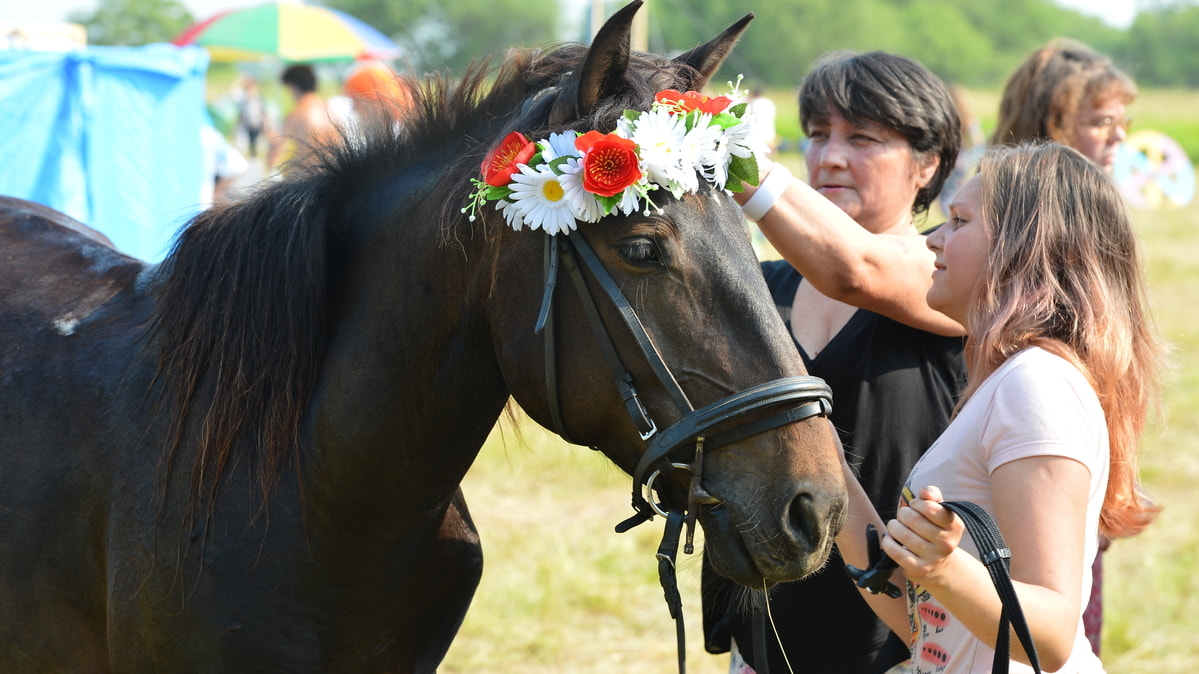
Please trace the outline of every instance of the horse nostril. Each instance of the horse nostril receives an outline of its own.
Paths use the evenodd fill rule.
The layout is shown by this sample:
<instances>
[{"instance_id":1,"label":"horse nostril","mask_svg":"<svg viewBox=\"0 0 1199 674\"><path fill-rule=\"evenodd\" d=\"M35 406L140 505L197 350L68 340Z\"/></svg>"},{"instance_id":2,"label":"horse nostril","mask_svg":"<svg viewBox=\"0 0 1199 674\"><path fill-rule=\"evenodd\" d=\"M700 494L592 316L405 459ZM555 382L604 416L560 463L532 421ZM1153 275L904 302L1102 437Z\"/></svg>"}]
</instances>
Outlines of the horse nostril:
<instances>
[{"instance_id":1,"label":"horse nostril","mask_svg":"<svg viewBox=\"0 0 1199 674\"><path fill-rule=\"evenodd\" d=\"M822 545L824 526L822 525L823 519L817 499L809 491L800 491L789 503L787 525L798 546L811 550L819 549Z\"/></svg>"}]
</instances>

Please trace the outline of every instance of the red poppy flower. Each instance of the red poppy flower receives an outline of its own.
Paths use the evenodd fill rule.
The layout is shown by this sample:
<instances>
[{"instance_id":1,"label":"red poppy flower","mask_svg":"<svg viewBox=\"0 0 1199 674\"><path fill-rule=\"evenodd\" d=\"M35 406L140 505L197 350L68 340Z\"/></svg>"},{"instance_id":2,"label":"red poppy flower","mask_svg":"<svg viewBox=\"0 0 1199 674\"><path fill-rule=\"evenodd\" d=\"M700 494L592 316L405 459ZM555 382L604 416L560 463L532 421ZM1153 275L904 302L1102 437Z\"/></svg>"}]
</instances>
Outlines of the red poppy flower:
<instances>
[{"instance_id":1,"label":"red poppy flower","mask_svg":"<svg viewBox=\"0 0 1199 674\"><path fill-rule=\"evenodd\" d=\"M642 177L636 152L636 145L632 140L620 137L613 133L605 134L593 130L576 138L575 145L582 153L583 189L600 196L616 196Z\"/></svg>"},{"instance_id":2,"label":"red poppy flower","mask_svg":"<svg viewBox=\"0 0 1199 674\"><path fill-rule=\"evenodd\" d=\"M512 175L519 170L518 165L527 163L536 153L536 144L530 141L519 132L511 132L496 147L491 150L482 162L481 169L485 183L494 186L504 186L509 184Z\"/></svg>"},{"instance_id":3,"label":"red poppy flower","mask_svg":"<svg viewBox=\"0 0 1199 674\"><path fill-rule=\"evenodd\" d=\"M683 107L683 94L677 90L671 89L659 91L655 96L655 102L662 104L667 104L678 109Z\"/></svg>"},{"instance_id":4,"label":"red poppy flower","mask_svg":"<svg viewBox=\"0 0 1199 674\"><path fill-rule=\"evenodd\" d=\"M682 94L676 90L670 89L659 92L654 99L658 102L669 105L681 113L685 114L695 110L699 110L704 113L715 115L720 113L727 109L732 102L730 98L724 96L710 97L691 90Z\"/></svg>"},{"instance_id":5,"label":"red poppy flower","mask_svg":"<svg viewBox=\"0 0 1199 674\"><path fill-rule=\"evenodd\" d=\"M714 115L719 114L727 109L733 101L730 98L723 96L712 97L702 96L702 100L699 106L701 112Z\"/></svg>"}]
</instances>

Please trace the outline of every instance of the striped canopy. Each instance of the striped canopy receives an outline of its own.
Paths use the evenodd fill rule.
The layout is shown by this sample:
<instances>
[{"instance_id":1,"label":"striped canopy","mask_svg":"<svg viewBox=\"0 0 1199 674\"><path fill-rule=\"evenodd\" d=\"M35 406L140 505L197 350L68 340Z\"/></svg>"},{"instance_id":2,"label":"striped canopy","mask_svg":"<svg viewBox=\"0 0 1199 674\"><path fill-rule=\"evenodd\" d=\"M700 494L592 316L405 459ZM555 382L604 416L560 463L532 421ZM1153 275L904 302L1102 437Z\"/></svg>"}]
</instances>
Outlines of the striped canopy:
<instances>
[{"instance_id":1,"label":"striped canopy","mask_svg":"<svg viewBox=\"0 0 1199 674\"><path fill-rule=\"evenodd\" d=\"M213 59L219 61L244 61L273 56L289 62L320 62L347 61L364 58L388 60L399 57L401 51L395 43L377 30L351 15L333 9L283 0L222 12L191 26L172 41L176 45L199 45L208 49Z\"/></svg>"}]
</instances>

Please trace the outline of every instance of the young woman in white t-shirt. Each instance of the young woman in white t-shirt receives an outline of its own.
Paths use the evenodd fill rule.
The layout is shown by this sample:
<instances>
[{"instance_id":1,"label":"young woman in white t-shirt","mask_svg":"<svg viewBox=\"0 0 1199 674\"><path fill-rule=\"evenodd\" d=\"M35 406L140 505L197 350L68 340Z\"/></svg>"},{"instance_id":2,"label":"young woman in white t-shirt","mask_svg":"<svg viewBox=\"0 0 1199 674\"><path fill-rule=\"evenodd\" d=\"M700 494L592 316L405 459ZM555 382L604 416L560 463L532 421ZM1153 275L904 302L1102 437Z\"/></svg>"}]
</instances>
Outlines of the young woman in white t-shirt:
<instances>
[{"instance_id":1,"label":"young woman in white t-shirt","mask_svg":"<svg viewBox=\"0 0 1199 674\"><path fill-rule=\"evenodd\" d=\"M912 644L914 672L990 672L1001 607L1000 599L960 520L939 504L943 499L976 501L995 518L1012 552L1011 574L1045 672L1103 672L1083 633L1082 620L1099 536L1132 536L1149 524L1158 509L1140 493L1136 467L1137 447L1147 410L1158 391L1159 344L1153 332L1136 241L1122 199L1107 175L1079 153L1057 143L991 149L949 206L950 221L927 238L937 260L927 304L966 326L969 381L951 424L911 472L907 485L913 497L903 503L896 518L884 525L846 468L851 490L851 515L837 542L848 564L868 566L865 526L870 522L886 533L881 549L900 565L892 581L907 589L905 598L863 594L883 620ZM1019 642L1012 637L1012 672L1031 671Z\"/></svg>"}]
</instances>

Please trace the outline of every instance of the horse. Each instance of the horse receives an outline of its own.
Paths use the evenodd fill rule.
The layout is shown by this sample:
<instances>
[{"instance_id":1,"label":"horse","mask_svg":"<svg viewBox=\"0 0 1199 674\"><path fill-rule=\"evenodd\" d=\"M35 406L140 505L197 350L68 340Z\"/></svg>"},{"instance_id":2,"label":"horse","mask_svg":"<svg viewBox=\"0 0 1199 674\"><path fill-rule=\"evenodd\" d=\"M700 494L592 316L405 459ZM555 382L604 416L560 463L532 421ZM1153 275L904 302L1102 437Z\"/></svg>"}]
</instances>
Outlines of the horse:
<instances>
[{"instance_id":1,"label":"horse","mask_svg":"<svg viewBox=\"0 0 1199 674\"><path fill-rule=\"evenodd\" d=\"M7 196L0 196L0 208L11 217L17 218L38 219L52 222L65 228L74 230L88 238L109 248L116 249L116 245L104 234L98 230L88 226L65 214L39 203Z\"/></svg>"},{"instance_id":2,"label":"horse","mask_svg":"<svg viewBox=\"0 0 1199 674\"><path fill-rule=\"evenodd\" d=\"M846 493L837 449L827 419L829 392L809 380L760 275L743 218L731 195L704 180L683 195L655 191L652 210L613 213L558 236L508 226L501 211L486 205L473 217L463 212L483 158L515 129L537 139L559 131L613 130L625 110L646 111L659 90L701 90L753 17L674 59L632 52L628 35L637 0L612 15L589 47L576 44L510 52L496 69L477 63L460 79L433 73L415 88L415 108L398 124L361 122L340 141L319 149L319 162L192 218L157 265L134 260L53 216L8 200L0 203L0 669L6 672L316 671L329 672L434 672L461 624L481 575L483 551L459 484L497 420L511 403L572 442L598 449L633 477L636 522L660 512L703 526L707 554L718 572L756 589L811 574L825 562L844 516Z\"/></svg>"}]
</instances>

